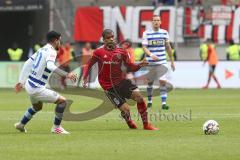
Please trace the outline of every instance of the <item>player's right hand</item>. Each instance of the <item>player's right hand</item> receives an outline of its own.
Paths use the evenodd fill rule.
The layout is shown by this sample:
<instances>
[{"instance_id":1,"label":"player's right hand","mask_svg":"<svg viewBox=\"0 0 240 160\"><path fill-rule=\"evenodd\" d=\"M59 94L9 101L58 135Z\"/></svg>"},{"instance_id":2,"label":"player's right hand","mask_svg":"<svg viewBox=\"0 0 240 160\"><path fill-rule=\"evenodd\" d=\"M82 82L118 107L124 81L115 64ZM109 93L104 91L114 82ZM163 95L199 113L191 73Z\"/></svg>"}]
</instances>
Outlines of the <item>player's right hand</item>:
<instances>
[{"instance_id":1,"label":"player's right hand","mask_svg":"<svg viewBox=\"0 0 240 160\"><path fill-rule=\"evenodd\" d=\"M23 87L24 86L20 83L17 83L15 86L15 91L16 93L20 92Z\"/></svg>"},{"instance_id":2,"label":"player's right hand","mask_svg":"<svg viewBox=\"0 0 240 160\"><path fill-rule=\"evenodd\" d=\"M66 77L70 79L71 81L75 83L77 80L77 75L75 73L71 72L69 73L68 73Z\"/></svg>"},{"instance_id":3,"label":"player's right hand","mask_svg":"<svg viewBox=\"0 0 240 160\"><path fill-rule=\"evenodd\" d=\"M88 86L88 81L83 79L82 82L82 86L83 88L87 88Z\"/></svg>"},{"instance_id":4,"label":"player's right hand","mask_svg":"<svg viewBox=\"0 0 240 160\"><path fill-rule=\"evenodd\" d=\"M139 66L143 67L148 65L149 64L147 60L145 59L143 60L139 63Z\"/></svg>"},{"instance_id":5,"label":"player's right hand","mask_svg":"<svg viewBox=\"0 0 240 160\"><path fill-rule=\"evenodd\" d=\"M156 55L152 54L150 56L154 61L158 61L159 59Z\"/></svg>"}]
</instances>

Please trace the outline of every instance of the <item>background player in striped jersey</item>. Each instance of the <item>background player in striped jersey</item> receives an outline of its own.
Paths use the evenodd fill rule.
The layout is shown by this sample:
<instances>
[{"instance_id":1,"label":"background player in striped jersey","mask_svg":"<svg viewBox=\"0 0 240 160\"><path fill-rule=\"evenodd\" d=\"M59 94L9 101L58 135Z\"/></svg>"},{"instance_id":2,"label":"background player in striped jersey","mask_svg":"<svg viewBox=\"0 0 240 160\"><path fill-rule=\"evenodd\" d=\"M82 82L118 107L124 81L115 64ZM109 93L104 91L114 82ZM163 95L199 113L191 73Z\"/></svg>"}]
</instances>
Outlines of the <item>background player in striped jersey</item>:
<instances>
[{"instance_id":1,"label":"background player in striped jersey","mask_svg":"<svg viewBox=\"0 0 240 160\"><path fill-rule=\"evenodd\" d=\"M15 86L15 90L17 93L20 92L24 84L26 90L29 95L32 105L25 113L20 122L15 124L16 129L22 132L26 132L25 125L30 121L34 114L35 114L42 109L43 102L54 103L58 104L55 109L56 116L55 114L54 124L51 130L52 133L61 134L70 134L60 126L62 119L63 113L66 106L66 99L62 96L58 94L58 93L46 88L45 86L47 82L49 74L53 71L59 75L64 76L70 79L75 83L77 76L73 73L68 73L60 69L55 66L55 61L57 54L57 50L59 49L60 45L61 34L54 31L50 31L46 36L47 40L47 44L41 48L26 61L22 69L20 74L19 81Z\"/></svg>"},{"instance_id":2,"label":"background player in striped jersey","mask_svg":"<svg viewBox=\"0 0 240 160\"><path fill-rule=\"evenodd\" d=\"M157 74L150 74L148 75L152 75L147 77L148 81L147 94L148 92L148 107L152 107L152 100L153 84L155 79L159 79L160 90L160 94L162 102L162 109L169 109L169 107L166 103L168 86L167 83L167 76L169 73L169 69L168 69L166 53L166 51L168 55L170 60L172 70L174 71L175 70L175 66L173 58L172 51L169 40L169 35L167 31L163 29L160 28L161 22L160 16L158 15L154 15L152 21L152 29L144 31L143 36L143 40L142 42L143 48L146 54L146 58L149 63L149 66L147 67L151 72L155 72ZM162 74L165 73L164 75Z\"/></svg>"}]
</instances>

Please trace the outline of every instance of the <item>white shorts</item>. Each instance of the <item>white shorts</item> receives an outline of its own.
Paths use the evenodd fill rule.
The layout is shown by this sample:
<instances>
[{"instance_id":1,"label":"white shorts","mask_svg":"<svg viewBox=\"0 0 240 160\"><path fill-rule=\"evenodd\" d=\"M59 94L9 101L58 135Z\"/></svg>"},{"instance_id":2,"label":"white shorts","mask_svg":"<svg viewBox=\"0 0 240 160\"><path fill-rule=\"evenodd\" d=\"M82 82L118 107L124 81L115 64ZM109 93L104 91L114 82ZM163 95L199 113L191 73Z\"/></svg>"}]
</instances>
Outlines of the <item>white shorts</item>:
<instances>
[{"instance_id":1,"label":"white shorts","mask_svg":"<svg viewBox=\"0 0 240 160\"><path fill-rule=\"evenodd\" d=\"M162 65L157 65L147 66L147 70L149 70L149 73L145 75L147 75L147 79L151 82L155 81L156 80L162 80L167 81L171 79L171 70L168 64L160 64Z\"/></svg>"},{"instance_id":2,"label":"white shorts","mask_svg":"<svg viewBox=\"0 0 240 160\"><path fill-rule=\"evenodd\" d=\"M48 103L55 103L60 96L57 92L51 90L46 88L45 86L43 87L38 88L34 88L29 85L28 80L25 85L25 88L27 92L28 93L32 104L35 104L39 102Z\"/></svg>"}]
</instances>

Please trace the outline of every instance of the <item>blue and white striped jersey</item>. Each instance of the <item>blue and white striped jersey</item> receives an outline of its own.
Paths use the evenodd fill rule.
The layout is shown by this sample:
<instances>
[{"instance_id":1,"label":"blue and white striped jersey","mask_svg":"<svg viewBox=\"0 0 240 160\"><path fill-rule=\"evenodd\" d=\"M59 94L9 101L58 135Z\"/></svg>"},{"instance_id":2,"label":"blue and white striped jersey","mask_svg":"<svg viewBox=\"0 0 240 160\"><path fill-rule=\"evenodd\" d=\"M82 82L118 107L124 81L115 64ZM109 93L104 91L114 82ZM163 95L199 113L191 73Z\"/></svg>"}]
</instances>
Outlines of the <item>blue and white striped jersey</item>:
<instances>
[{"instance_id":1,"label":"blue and white striped jersey","mask_svg":"<svg viewBox=\"0 0 240 160\"><path fill-rule=\"evenodd\" d=\"M47 63L48 61L52 61L55 62L57 54L56 50L49 44L47 44L41 48L34 54L30 57L34 62L33 63L30 74L28 78L28 81L30 85L34 88L39 87L44 87L47 82L49 75L52 72L48 69L47 68Z\"/></svg>"},{"instance_id":2,"label":"blue and white striped jersey","mask_svg":"<svg viewBox=\"0 0 240 160\"><path fill-rule=\"evenodd\" d=\"M165 43L168 42L169 42L169 35L167 31L163 29L159 29L158 31L154 31L152 28L151 30L147 30L143 32L143 36L142 45L146 46L152 54L156 55L159 59L158 61L154 61L151 57L147 55L146 58L150 65L159 64L166 64L167 62L166 52Z\"/></svg>"}]
</instances>

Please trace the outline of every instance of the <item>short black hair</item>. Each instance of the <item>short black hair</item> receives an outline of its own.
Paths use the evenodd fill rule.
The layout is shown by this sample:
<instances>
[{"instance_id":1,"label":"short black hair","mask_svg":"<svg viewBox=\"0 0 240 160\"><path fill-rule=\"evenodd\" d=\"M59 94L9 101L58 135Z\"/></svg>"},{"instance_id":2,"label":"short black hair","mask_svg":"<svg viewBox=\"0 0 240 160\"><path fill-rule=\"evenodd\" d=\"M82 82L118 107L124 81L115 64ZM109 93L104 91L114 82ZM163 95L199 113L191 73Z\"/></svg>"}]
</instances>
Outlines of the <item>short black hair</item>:
<instances>
[{"instance_id":1,"label":"short black hair","mask_svg":"<svg viewBox=\"0 0 240 160\"><path fill-rule=\"evenodd\" d=\"M61 34L55 31L49 31L46 36L47 42L53 42L55 40L60 38L61 36Z\"/></svg>"},{"instance_id":2,"label":"short black hair","mask_svg":"<svg viewBox=\"0 0 240 160\"><path fill-rule=\"evenodd\" d=\"M105 29L102 33L102 38L104 39L106 36L107 35L111 33L115 33L110 29Z\"/></svg>"}]
</instances>

